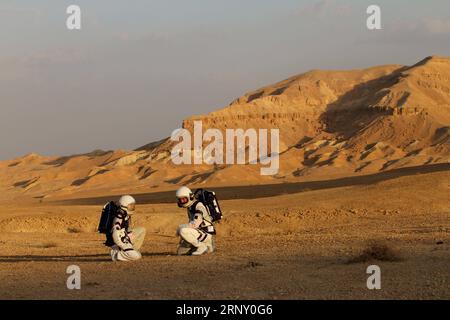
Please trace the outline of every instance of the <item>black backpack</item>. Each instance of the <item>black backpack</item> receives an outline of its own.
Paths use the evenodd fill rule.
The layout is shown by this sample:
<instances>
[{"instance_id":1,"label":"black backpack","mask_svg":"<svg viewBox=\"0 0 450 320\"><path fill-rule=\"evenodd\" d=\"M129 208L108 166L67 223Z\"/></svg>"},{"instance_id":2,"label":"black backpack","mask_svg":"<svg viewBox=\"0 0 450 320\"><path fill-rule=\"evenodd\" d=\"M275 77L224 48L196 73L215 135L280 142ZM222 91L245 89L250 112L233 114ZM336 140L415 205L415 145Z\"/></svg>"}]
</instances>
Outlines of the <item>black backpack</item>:
<instances>
[{"instance_id":1,"label":"black backpack","mask_svg":"<svg viewBox=\"0 0 450 320\"><path fill-rule=\"evenodd\" d=\"M106 204L103 208L100 218L99 224L97 229L100 234L106 234L106 235L110 234L113 226L113 221L117 213L118 207L115 203L116 202L111 201Z\"/></svg>"},{"instance_id":2,"label":"black backpack","mask_svg":"<svg viewBox=\"0 0 450 320\"><path fill-rule=\"evenodd\" d=\"M194 195L195 199L202 203L207 209L210 215L212 220L211 222L215 222L221 220L223 216L222 212L219 205L215 192L206 190L204 189L197 189L194 193Z\"/></svg>"}]
</instances>

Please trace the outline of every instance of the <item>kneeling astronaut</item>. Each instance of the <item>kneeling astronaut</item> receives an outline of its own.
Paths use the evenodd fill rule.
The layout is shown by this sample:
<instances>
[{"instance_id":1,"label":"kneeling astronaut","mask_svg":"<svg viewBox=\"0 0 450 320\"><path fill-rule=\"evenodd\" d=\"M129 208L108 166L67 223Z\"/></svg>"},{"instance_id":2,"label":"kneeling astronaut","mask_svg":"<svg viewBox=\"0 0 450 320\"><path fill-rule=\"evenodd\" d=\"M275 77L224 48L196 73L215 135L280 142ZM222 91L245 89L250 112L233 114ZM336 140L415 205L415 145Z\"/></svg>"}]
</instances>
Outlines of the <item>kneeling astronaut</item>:
<instances>
[{"instance_id":1,"label":"kneeling astronaut","mask_svg":"<svg viewBox=\"0 0 450 320\"><path fill-rule=\"evenodd\" d=\"M133 261L141 259L142 255L139 251L143 243L146 232L145 228L141 227L131 228L131 216L134 214L136 201L132 196L126 195L121 197L116 207L111 230L107 235L107 240L106 245L111 247L111 257L113 261Z\"/></svg>"},{"instance_id":2,"label":"kneeling astronaut","mask_svg":"<svg viewBox=\"0 0 450 320\"><path fill-rule=\"evenodd\" d=\"M196 199L192 191L187 187L184 186L179 188L176 193L177 203L180 208L186 208L189 221L189 223L180 225L177 230L177 235L181 238L177 253L180 255L184 255L191 254L195 256L201 255L209 252L213 252L215 248L214 243L214 235L216 234L212 219L207 209L203 203Z\"/></svg>"}]
</instances>

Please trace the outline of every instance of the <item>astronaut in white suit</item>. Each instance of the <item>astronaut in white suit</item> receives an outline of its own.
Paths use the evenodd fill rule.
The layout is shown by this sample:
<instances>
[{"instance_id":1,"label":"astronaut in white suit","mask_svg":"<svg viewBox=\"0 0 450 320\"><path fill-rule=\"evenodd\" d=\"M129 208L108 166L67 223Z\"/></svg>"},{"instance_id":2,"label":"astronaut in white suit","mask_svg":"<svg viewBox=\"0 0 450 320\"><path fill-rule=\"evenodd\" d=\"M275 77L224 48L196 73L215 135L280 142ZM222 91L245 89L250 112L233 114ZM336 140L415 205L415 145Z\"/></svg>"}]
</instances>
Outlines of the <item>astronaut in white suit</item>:
<instances>
[{"instance_id":1,"label":"astronaut in white suit","mask_svg":"<svg viewBox=\"0 0 450 320\"><path fill-rule=\"evenodd\" d=\"M135 210L136 200L131 196L127 195L121 197L119 201L119 208L113 221L111 233L114 244L111 248L111 257L113 261L134 261L142 258L140 251L139 251L143 243L145 237L146 231L144 227L131 228L131 217Z\"/></svg>"},{"instance_id":2,"label":"astronaut in white suit","mask_svg":"<svg viewBox=\"0 0 450 320\"><path fill-rule=\"evenodd\" d=\"M189 223L180 225L177 230L177 234L181 239L177 253L180 255L191 254L195 256L202 255L209 252L213 252L215 248L214 243L215 228L214 228L210 214L204 204L196 200L191 190L184 186L177 190L176 195L179 208L187 208Z\"/></svg>"}]
</instances>

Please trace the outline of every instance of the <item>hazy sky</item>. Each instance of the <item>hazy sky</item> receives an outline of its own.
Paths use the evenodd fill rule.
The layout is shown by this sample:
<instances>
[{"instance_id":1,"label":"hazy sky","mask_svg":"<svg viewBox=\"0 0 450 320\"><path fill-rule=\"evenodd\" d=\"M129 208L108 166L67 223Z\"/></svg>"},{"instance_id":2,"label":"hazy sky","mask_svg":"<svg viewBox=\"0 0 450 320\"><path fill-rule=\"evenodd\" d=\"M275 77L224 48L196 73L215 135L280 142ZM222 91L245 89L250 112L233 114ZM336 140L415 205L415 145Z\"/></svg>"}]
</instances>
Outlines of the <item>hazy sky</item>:
<instances>
[{"instance_id":1,"label":"hazy sky","mask_svg":"<svg viewBox=\"0 0 450 320\"><path fill-rule=\"evenodd\" d=\"M169 135L189 115L205 113L227 105L230 101L246 92L311 69L349 69L384 64L412 64L429 55L450 55L450 0L354 0L319 0L315 1L287 0L135 0L131 1L115 0L2 0L0 4L0 143L0 159L7 159L33 152L49 155L64 155L87 152L97 149L132 149ZM71 4L80 5L82 12L82 30L70 32L66 27L66 8ZM378 4L382 10L382 30L370 31L366 28L366 9L371 4Z\"/></svg>"}]
</instances>

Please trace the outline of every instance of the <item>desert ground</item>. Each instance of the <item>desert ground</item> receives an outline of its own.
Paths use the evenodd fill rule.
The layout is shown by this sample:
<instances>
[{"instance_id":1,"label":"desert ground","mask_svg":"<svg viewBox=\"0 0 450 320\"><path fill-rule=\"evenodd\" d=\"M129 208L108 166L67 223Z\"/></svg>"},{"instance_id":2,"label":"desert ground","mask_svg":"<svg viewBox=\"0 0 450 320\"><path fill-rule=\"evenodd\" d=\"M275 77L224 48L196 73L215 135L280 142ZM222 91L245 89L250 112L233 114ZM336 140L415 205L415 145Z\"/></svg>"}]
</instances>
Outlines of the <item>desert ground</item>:
<instances>
[{"instance_id":1,"label":"desert ground","mask_svg":"<svg viewBox=\"0 0 450 320\"><path fill-rule=\"evenodd\" d=\"M84 201L50 202L28 201L4 203L0 210L0 279L0 299L317 299L450 299L450 170L445 166L436 171L412 169L387 176L364 176L341 183L326 181L315 182L311 188L304 184L271 186L243 187L233 196L232 187L219 189L218 195L226 218L218 224L217 249L214 253L199 257L175 255L178 240L175 236L176 225L186 222L186 213L173 203L158 203L158 196L141 197L141 203L137 208L134 224L146 227L148 233L142 250L143 260L131 263L111 262L108 249L102 245L103 237L95 232L104 198L91 199L92 204L80 205ZM366 269L371 263L381 267L381 290L368 290ZM66 268L70 265L78 265L81 269L81 290L68 290Z\"/></svg>"}]
</instances>

